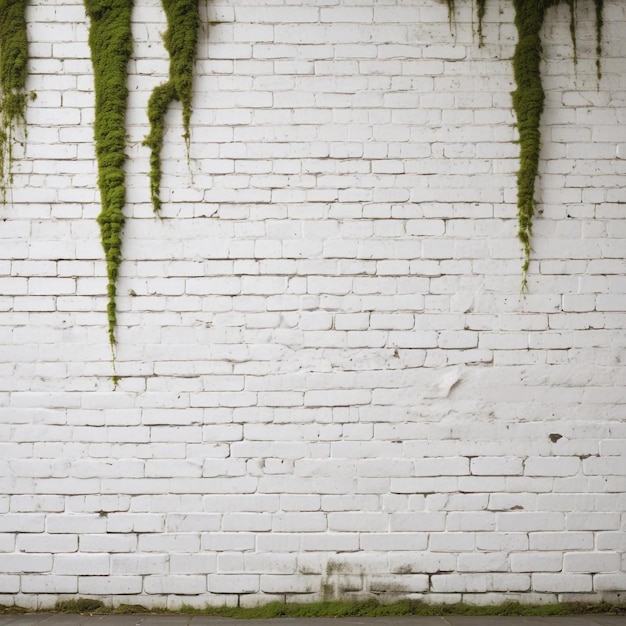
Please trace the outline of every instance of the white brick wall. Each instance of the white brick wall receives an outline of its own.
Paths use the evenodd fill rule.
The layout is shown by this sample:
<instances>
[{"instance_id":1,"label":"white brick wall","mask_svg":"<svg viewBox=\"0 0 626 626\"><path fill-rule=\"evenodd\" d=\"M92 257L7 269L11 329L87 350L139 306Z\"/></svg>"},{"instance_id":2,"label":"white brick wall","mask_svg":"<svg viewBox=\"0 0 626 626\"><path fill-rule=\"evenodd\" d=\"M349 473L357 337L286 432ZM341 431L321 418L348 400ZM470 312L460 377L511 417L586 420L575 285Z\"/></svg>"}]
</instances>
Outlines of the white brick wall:
<instances>
[{"instance_id":1,"label":"white brick wall","mask_svg":"<svg viewBox=\"0 0 626 626\"><path fill-rule=\"evenodd\" d=\"M93 81L81 0L33 0L27 9L32 58L27 86L39 95L28 107L29 137L19 155L11 201L0 213L0 602L42 607L76 594L161 606L299 601L329 597L425 598L434 601L614 599L625 590L626 361L626 264L624 260L626 153L626 10L620 0L606 0L602 81L596 84L592 2L579 2L578 65L573 67L567 9L551 9L545 29L543 148L528 295L519 296L521 253L516 237L516 133L511 106L512 7L488 5L484 48L478 48L470 2L457 2L457 23L450 32L445 5L431 0L277 1L213 0L204 8L196 76L190 164L186 164L179 109L171 112L163 157L163 220L154 218L149 198L146 103L152 88L167 76L168 64L160 36L165 20L158 0L137 0L134 15L135 52L129 69L127 220L119 292L118 390L113 391L106 323L106 274L96 218L99 208L93 140Z\"/></svg>"}]
</instances>

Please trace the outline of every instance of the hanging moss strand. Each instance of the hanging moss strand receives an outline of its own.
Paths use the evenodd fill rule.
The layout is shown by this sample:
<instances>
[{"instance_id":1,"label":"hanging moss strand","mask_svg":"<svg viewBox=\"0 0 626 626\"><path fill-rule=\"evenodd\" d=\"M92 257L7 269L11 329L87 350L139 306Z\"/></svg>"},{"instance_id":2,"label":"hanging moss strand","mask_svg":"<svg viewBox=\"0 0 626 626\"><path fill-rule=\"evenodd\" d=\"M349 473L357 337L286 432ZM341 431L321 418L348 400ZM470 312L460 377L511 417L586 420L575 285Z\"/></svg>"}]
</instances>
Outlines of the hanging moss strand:
<instances>
[{"instance_id":1,"label":"hanging moss strand","mask_svg":"<svg viewBox=\"0 0 626 626\"><path fill-rule=\"evenodd\" d=\"M455 7L455 0L446 0L447 7L448 11L448 18L449 24L451 27L454 21Z\"/></svg>"},{"instance_id":2,"label":"hanging moss strand","mask_svg":"<svg viewBox=\"0 0 626 626\"><path fill-rule=\"evenodd\" d=\"M165 131L165 117L172 100L180 101L182 105L183 136L188 150L189 149L193 80L199 24L199 0L162 0L166 14L168 27L164 37L164 43L170 57L169 81L155 88L148 103L148 115L150 126L150 132L143 143L151 149L150 166L150 177L151 195L154 211L158 212L161 207L160 193L161 173L161 155Z\"/></svg>"},{"instance_id":3,"label":"hanging moss strand","mask_svg":"<svg viewBox=\"0 0 626 626\"><path fill-rule=\"evenodd\" d=\"M570 12L570 23L569 27L571 39L572 40L574 64L577 65L578 59L577 43L576 28L576 20L577 0L567 0Z\"/></svg>"},{"instance_id":4,"label":"hanging moss strand","mask_svg":"<svg viewBox=\"0 0 626 626\"><path fill-rule=\"evenodd\" d=\"M477 9L478 27L479 47L483 47L484 43L483 26L485 13L486 9L486 0L477 0Z\"/></svg>"},{"instance_id":5,"label":"hanging moss strand","mask_svg":"<svg viewBox=\"0 0 626 626\"><path fill-rule=\"evenodd\" d=\"M102 207L98 219L101 231L101 238L107 264L108 331L111 347L115 345L116 311L116 285L121 262L122 232L124 225L125 177L124 173L126 137L125 122L128 92L127 85L127 65L132 50L131 21L132 0L84 0L87 14L91 21L89 36L89 42L94 70L95 92L95 148L98 165L98 178Z\"/></svg>"},{"instance_id":6,"label":"hanging moss strand","mask_svg":"<svg viewBox=\"0 0 626 626\"><path fill-rule=\"evenodd\" d=\"M602 34L604 22L603 23L604 0L595 0L596 18L596 65L598 84L602 77L601 59L602 55Z\"/></svg>"},{"instance_id":7,"label":"hanging moss strand","mask_svg":"<svg viewBox=\"0 0 626 626\"><path fill-rule=\"evenodd\" d=\"M26 21L25 15L27 0L0 0L0 163L0 200L5 204L7 188L12 181L13 142L16 129L24 124L25 120L28 49Z\"/></svg>"},{"instance_id":8,"label":"hanging moss strand","mask_svg":"<svg viewBox=\"0 0 626 626\"><path fill-rule=\"evenodd\" d=\"M535 203L534 196L540 153L540 124L545 98L542 84L540 66L542 50L540 35L547 7L545 0L514 0L515 22L519 37L513 57L513 65L516 88L512 95L514 111L516 115L520 146L520 164L517 176L518 204L518 236L522 244L524 253L522 287L523 292L527 285L526 276L530 261L530 244Z\"/></svg>"}]
</instances>

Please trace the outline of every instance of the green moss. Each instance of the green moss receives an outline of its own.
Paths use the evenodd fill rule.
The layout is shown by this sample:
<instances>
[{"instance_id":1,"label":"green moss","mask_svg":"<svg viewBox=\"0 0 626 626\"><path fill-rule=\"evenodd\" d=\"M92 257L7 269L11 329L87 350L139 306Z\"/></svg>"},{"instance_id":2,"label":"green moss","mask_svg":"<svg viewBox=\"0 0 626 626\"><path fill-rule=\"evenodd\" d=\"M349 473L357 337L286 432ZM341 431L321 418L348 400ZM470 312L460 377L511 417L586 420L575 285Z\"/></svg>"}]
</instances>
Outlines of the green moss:
<instances>
[{"instance_id":1,"label":"green moss","mask_svg":"<svg viewBox=\"0 0 626 626\"><path fill-rule=\"evenodd\" d=\"M516 88L512 95L514 111L516 115L520 146L520 164L517 176L518 224L518 235L523 247L524 258L522 268L522 290L525 290L527 282L526 276L530 261L532 226L535 207L535 182L537 178L541 143L540 123L543 110L545 96L542 83L540 67L542 52L542 46L540 34L547 8L547 0L513 0L515 11L515 23L518 33L518 39L513 58L513 66Z\"/></svg>"},{"instance_id":2,"label":"green moss","mask_svg":"<svg viewBox=\"0 0 626 626\"><path fill-rule=\"evenodd\" d=\"M91 23L89 38L95 77L96 103L95 136L99 186L102 200L102 209L98 219L107 266L107 308L109 341L114 350L116 321L116 286L122 255L123 210L125 202L125 119L128 93L126 83L128 62L132 48L130 20L133 0L84 0ZM576 0L513 0L518 38L513 60L516 88L512 96L520 139L520 165L517 175L518 235L523 247L523 290L530 261L532 226L535 207L534 197L541 143L540 126L544 97L540 69L542 49L540 33L548 8L562 2L567 2L571 12L570 26L576 59ZM151 149L150 166L151 197L155 211L160 210L161 154L165 131L165 118L172 100L181 101L183 110L184 139L189 149L193 78L199 23L199 0L163 0L168 27L163 39L171 61L168 81L154 89L148 105L150 132L144 142ZM16 128L25 121L27 64L28 56L25 13L27 0L0 0L0 196L5 200L7 186L11 181L12 146ZM594 0L596 13L596 63L599 82L601 76L602 35L604 0ZM487 0L477 0L479 45L483 45L483 22ZM441 0L447 4L449 22L453 22L456 0Z\"/></svg>"},{"instance_id":3,"label":"green moss","mask_svg":"<svg viewBox=\"0 0 626 626\"><path fill-rule=\"evenodd\" d=\"M244 619L268 619L285 617L298 618L324 618L406 616L437 616L456 615L479 616L564 616L594 614L626 615L626 605L602 602L598 603L582 603L578 602L554 604L523 604L516 602L505 602L501 604L484 606L459 603L455 604L431 604L418 601L404 600L393 603L380 603L374 599L363 601L353 601L341 600L300 604L293 604L274 602L250 608L219 606L209 606L202 608L183 606L180 611L172 611L162 608L148 609L140 605L129 605L123 604L117 607L106 606L99 600L78 598L78 599L58 602L53 611L57 613L122 614L167 614L206 615ZM22 614L25 610L15 606L0 606L0 614Z\"/></svg>"},{"instance_id":4,"label":"green moss","mask_svg":"<svg viewBox=\"0 0 626 626\"><path fill-rule=\"evenodd\" d=\"M72 614L88 612L97 612L103 610L105 606L102 601L85 598L79 598L74 600L58 601L56 604L54 609L56 613Z\"/></svg>"},{"instance_id":5,"label":"green moss","mask_svg":"<svg viewBox=\"0 0 626 626\"><path fill-rule=\"evenodd\" d=\"M548 8L566 1L570 10L570 32L572 40L574 63L578 61L576 29L576 14L578 0L513 0L518 39L513 58L514 77L516 88L512 95L513 107L516 116L520 147L520 164L517 176L518 235L523 247L522 282L522 292L527 289L527 272L530 265L532 226L535 209L535 187L538 175L541 144L541 131L540 126L545 97L541 75L542 44L541 32ZM596 12L596 62L598 82L601 78L602 37L604 0L594 0ZM478 34L480 47L484 44L483 23L487 0L477 0ZM449 19L453 19L455 0L446 0Z\"/></svg>"},{"instance_id":6,"label":"green moss","mask_svg":"<svg viewBox=\"0 0 626 626\"><path fill-rule=\"evenodd\" d=\"M0 605L0 615L10 615L27 613L28 609L21 607L13 605L14 606Z\"/></svg>"},{"instance_id":7,"label":"green moss","mask_svg":"<svg viewBox=\"0 0 626 626\"><path fill-rule=\"evenodd\" d=\"M486 0L477 0L477 7L478 29L479 43L479 47L482 47L484 43L483 26L484 18L486 7Z\"/></svg>"},{"instance_id":8,"label":"green moss","mask_svg":"<svg viewBox=\"0 0 626 626\"><path fill-rule=\"evenodd\" d=\"M535 207L535 186L538 174L541 139L540 125L545 96L542 83L540 67L542 51L541 32L547 9L561 0L514 0L515 15L515 23L518 33L518 39L513 60L514 74L516 89L513 93L513 107L516 115L520 146L520 166L517 174L518 220L518 236L522 244L524 257L522 268L522 291L526 290L531 251L532 224ZM597 55L598 79L601 75L600 65L603 0L596 0L596 21ZM576 31L576 0L566 0L571 11L570 28L574 49L574 61L577 62Z\"/></svg>"},{"instance_id":9,"label":"green moss","mask_svg":"<svg viewBox=\"0 0 626 626\"><path fill-rule=\"evenodd\" d=\"M598 83L601 79L602 75L601 61L602 53L602 40L603 22L604 0L595 0L596 18L596 64Z\"/></svg>"},{"instance_id":10,"label":"green moss","mask_svg":"<svg viewBox=\"0 0 626 626\"><path fill-rule=\"evenodd\" d=\"M578 61L577 45L576 28L576 18L577 0L567 0L570 12L570 24L569 26L573 49L573 56L574 64L576 65Z\"/></svg>"},{"instance_id":11,"label":"green moss","mask_svg":"<svg viewBox=\"0 0 626 626\"><path fill-rule=\"evenodd\" d=\"M143 143L151 149L150 166L150 175L151 197L155 212L160 211L161 154L165 129L165 117L172 100L181 101L183 109L182 116L185 142L188 150L189 146L193 79L199 23L199 0L162 0L166 14L168 27L164 37L164 43L170 57L169 80L155 88L149 100L148 109L150 132Z\"/></svg>"},{"instance_id":12,"label":"green moss","mask_svg":"<svg viewBox=\"0 0 626 626\"><path fill-rule=\"evenodd\" d=\"M455 0L446 0L448 11L448 21L451 26L454 20L455 6Z\"/></svg>"},{"instance_id":13,"label":"green moss","mask_svg":"<svg viewBox=\"0 0 626 626\"><path fill-rule=\"evenodd\" d=\"M127 103L127 65L132 49L131 21L132 0L84 0L87 14L91 21L89 36L89 42L94 70L95 94L95 148L98 164L98 182L101 195L102 207L98 219L101 231L101 238L107 264L107 297L108 331L111 347L115 345L116 311L116 285L122 257L122 233L124 225L125 185L125 156L126 138L125 122Z\"/></svg>"},{"instance_id":14,"label":"green moss","mask_svg":"<svg viewBox=\"0 0 626 626\"><path fill-rule=\"evenodd\" d=\"M626 614L626 606L603 603L571 603L536 605L507 602L496 605L483 606L459 603L442 605L410 600L402 600L392 603L381 603L374 599L360 601L338 600L301 604L273 602L257 607L246 608L236 607L207 607L203 609L185 606L181 609L182 613L194 615L206 615L244 619L307 618L387 617L392 616L437 616L456 615L479 616L547 616L608 613L615 614Z\"/></svg>"},{"instance_id":15,"label":"green moss","mask_svg":"<svg viewBox=\"0 0 626 626\"><path fill-rule=\"evenodd\" d=\"M15 130L25 122L27 65L28 59L28 47L26 21L25 15L27 0L0 0L0 163L0 200L5 203L7 189L12 180L13 144Z\"/></svg>"},{"instance_id":16,"label":"green moss","mask_svg":"<svg viewBox=\"0 0 626 626\"><path fill-rule=\"evenodd\" d=\"M83 614L87 613L100 615L105 614L118 614L122 615L131 614L164 613L166 609L149 609L144 606L136 604L121 604L115 607L111 607L106 605L100 600L89 598L79 598L75 599L59 601L54 605L54 612L64 614Z\"/></svg>"}]
</instances>

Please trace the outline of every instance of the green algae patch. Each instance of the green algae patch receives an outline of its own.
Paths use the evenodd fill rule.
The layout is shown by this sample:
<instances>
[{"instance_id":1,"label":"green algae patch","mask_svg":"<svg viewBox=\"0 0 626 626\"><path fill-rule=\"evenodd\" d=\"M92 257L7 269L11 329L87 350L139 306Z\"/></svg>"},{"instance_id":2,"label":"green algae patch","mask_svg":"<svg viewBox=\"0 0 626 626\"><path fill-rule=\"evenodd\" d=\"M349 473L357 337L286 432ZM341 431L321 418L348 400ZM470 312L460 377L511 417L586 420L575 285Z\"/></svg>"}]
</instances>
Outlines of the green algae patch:
<instances>
[{"instance_id":1,"label":"green algae patch","mask_svg":"<svg viewBox=\"0 0 626 626\"><path fill-rule=\"evenodd\" d=\"M89 43L94 71L95 93L95 149L98 165L98 181L102 205L98 220L107 266L107 297L108 333L111 346L115 345L116 311L116 285L122 257L122 233L125 219L123 213L126 191L125 182L126 114L128 94L127 83L127 66L132 50L131 18L132 0L85 0L86 13L90 19Z\"/></svg>"},{"instance_id":2,"label":"green algae patch","mask_svg":"<svg viewBox=\"0 0 626 626\"><path fill-rule=\"evenodd\" d=\"M168 24L164 37L165 47L170 57L169 80L154 89L148 103L148 116L151 129L143 144L151 149L150 164L150 183L151 195L154 211L158 213L161 207L160 188L162 174L161 167L161 153L164 140L166 115L172 101L179 101L182 105L183 136L188 153L189 149L194 69L196 57L199 21L199 0L162 0Z\"/></svg>"},{"instance_id":3,"label":"green algae patch","mask_svg":"<svg viewBox=\"0 0 626 626\"><path fill-rule=\"evenodd\" d=\"M5 204L7 191L12 182L13 144L15 139L15 132L20 126L25 127L25 113L27 97L26 88L28 53L27 28L25 15L27 0L0 0L0 201Z\"/></svg>"}]
</instances>

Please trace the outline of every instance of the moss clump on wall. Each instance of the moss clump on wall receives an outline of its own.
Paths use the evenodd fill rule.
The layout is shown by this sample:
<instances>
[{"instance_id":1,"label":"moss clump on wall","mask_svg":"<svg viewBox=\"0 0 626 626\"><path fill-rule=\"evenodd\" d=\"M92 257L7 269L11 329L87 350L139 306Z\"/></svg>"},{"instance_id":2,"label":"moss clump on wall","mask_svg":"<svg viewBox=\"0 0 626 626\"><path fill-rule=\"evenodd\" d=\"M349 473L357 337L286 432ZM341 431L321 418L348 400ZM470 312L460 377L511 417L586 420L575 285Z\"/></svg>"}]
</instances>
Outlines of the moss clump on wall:
<instances>
[{"instance_id":1,"label":"moss clump on wall","mask_svg":"<svg viewBox=\"0 0 626 626\"><path fill-rule=\"evenodd\" d=\"M169 81L155 88L150 98L148 106L148 114L150 125L150 132L143 143L151 149L150 168L151 198L155 212L160 211L161 154L165 130L165 117L172 100L181 101L183 109L182 116L185 142L188 150L189 146L193 79L199 23L199 0L163 0L163 6L166 13L168 27L164 37L164 43L170 57Z\"/></svg>"},{"instance_id":2,"label":"moss clump on wall","mask_svg":"<svg viewBox=\"0 0 626 626\"><path fill-rule=\"evenodd\" d=\"M0 0L0 169L0 198L3 204L6 200L7 187L12 183L13 142L16 129L25 122L27 66L28 58L28 45L25 13L27 0Z\"/></svg>"},{"instance_id":3,"label":"moss clump on wall","mask_svg":"<svg viewBox=\"0 0 626 626\"><path fill-rule=\"evenodd\" d=\"M95 148L98 165L98 180L102 206L98 219L107 266L107 295L108 331L111 347L115 345L116 309L116 284L121 261L122 233L124 224L125 186L125 161L126 133L125 122L128 92L127 85L127 65L132 49L131 20L132 0L85 0L86 13L90 19L89 43L94 71L95 93Z\"/></svg>"}]
</instances>

